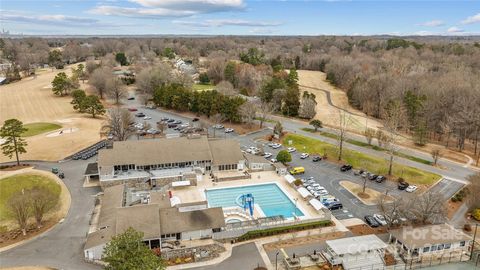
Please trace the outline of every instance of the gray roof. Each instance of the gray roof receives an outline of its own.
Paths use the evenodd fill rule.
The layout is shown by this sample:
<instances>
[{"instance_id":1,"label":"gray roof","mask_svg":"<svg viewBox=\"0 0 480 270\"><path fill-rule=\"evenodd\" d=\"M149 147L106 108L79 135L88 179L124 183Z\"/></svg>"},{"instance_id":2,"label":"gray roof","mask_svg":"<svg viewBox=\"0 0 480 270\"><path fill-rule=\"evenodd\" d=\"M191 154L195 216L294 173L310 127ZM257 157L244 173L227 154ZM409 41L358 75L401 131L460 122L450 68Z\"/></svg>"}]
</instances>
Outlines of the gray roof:
<instances>
[{"instance_id":1,"label":"gray roof","mask_svg":"<svg viewBox=\"0 0 480 270\"><path fill-rule=\"evenodd\" d=\"M251 153L245 153L244 156L248 162L249 163L265 163L270 164L270 161L269 161L262 156L250 154Z\"/></svg>"},{"instance_id":2,"label":"gray roof","mask_svg":"<svg viewBox=\"0 0 480 270\"><path fill-rule=\"evenodd\" d=\"M415 228L409 227L402 227L401 229L390 231L391 235L397 239L410 249L415 248L419 248L436 244L441 244L454 243L458 242L471 240L472 238L468 235L459 230L457 230L451 226L447 224L438 224L436 225L429 225Z\"/></svg>"},{"instance_id":3,"label":"gray roof","mask_svg":"<svg viewBox=\"0 0 480 270\"><path fill-rule=\"evenodd\" d=\"M116 214L116 209L123 206L124 194L124 185L117 185L115 186L109 187L104 190L104 194L101 198L101 208L98 223L99 227L109 226L113 226L115 222Z\"/></svg>"},{"instance_id":4,"label":"gray roof","mask_svg":"<svg viewBox=\"0 0 480 270\"><path fill-rule=\"evenodd\" d=\"M160 228L159 205L157 204L146 204L142 205L138 205L129 207L118 208L116 212L116 222L115 233L118 234L122 233L130 227L136 230L144 233L144 239L159 238L160 234Z\"/></svg>"},{"instance_id":5,"label":"gray roof","mask_svg":"<svg viewBox=\"0 0 480 270\"><path fill-rule=\"evenodd\" d=\"M200 210L181 212L176 208L162 209L160 211L160 225L162 234L176 233L208 229L215 228L220 228L225 226L225 221L223 211L221 207L216 207L214 208L209 208Z\"/></svg>"},{"instance_id":6,"label":"gray roof","mask_svg":"<svg viewBox=\"0 0 480 270\"><path fill-rule=\"evenodd\" d=\"M369 235L350 237L332 240L327 240L326 242L327 246L331 248L337 255L346 254L355 254L371 250L382 249L387 247L387 244L385 243L379 238L375 235L371 234L373 235Z\"/></svg>"},{"instance_id":7,"label":"gray roof","mask_svg":"<svg viewBox=\"0 0 480 270\"><path fill-rule=\"evenodd\" d=\"M213 158L213 164L216 165L237 164L239 161L244 159L238 141L230 139L213 139L208 141L210 146L210 148Z\"/></svg>"}]
</instances>

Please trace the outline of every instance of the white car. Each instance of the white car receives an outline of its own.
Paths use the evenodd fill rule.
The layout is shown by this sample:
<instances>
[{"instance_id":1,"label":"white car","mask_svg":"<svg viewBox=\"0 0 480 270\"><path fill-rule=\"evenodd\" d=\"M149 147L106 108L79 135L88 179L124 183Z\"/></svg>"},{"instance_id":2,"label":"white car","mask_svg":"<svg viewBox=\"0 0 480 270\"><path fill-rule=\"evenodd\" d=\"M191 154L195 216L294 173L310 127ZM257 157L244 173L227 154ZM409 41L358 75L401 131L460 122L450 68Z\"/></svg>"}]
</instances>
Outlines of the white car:
<instances>
[{"instance_id":1,"label":"white car","mask_svg":"<svg viewBox=\"0 0 480 270\"><path fill-rule=\"evenodd\" d=\"M264 155L265 158L267 159L271 157L272 157L272 153L270 153L266 152Z\"/></svg>"},{"instance_id":2,"label":"white car","mask_svg":"<svg viewBox=\"0 0 480 270\"><path fill-rule=\"evenodd\" d=\"M305 159L309 157L309 154L307 153L302 153L300 156L301 159Z\"/></svg>"},{"instance_id":3,"label":"white car","mask_svg":"<svg viewBox=\"0 0 480 270\"><path fill-rule=\"evenodd\" d=\"M225 133L230 133L234 132L234 129L232 128L226 128L225 131Z\"/></svg>"},{"instance_id":4,"label":"white car","mask_svg":"<svg viewBox=\"0 0 480 270\"><path fill-rule=\"evenodd\" d=\"M218 129L222 129L225 127L223 125L219 124L215 125L214 124L213 128Z\"/></svg>"},{"instance_id":5,"label":"white car","mask_svg":"<svg viewBox=\"0 0 480 270\"><path fill-rule=\"evenodd\" d=\"M310 179L306 181L306 183L311 185L317 183L312 179Z\"/></svg>"},{"instance_id":6,"label":"white car","mask_svg":"<svg viewBox=\"0 0 480 270\"><path fill-rule=\"evenodd\" d=\"M415 192L418 188L418 187L414 185L412 185L408 186L405 190L405 191L410 193Z\"/></svg>"},{"instance_id":7,"label":"white car","mask_svg":"<svg viewBox=\"0 0 480 270\"><path fill-rule=\"evenodd\" d=\"M149 116L146 116L142 119L146 120L150 120L153 118Z\"/></svg>"},{"instance_id":8,"label":"white car","mask_svg":"<svg viewBox=\"0 0 480 270\"><path fill-rule=\"evenodd\" d=\"M282 145L278 143L274 143L271 147L274 149L277 149L281 147Z\"/></svg>"},{"instance_id":9,"label":"white car","mask_svg":"<svg viewBox=\"0 0 480 270\"><path fill-rule=\"evenodd\" d=\"M275 158L272 158L270 161L273 163L277 163L279 161Z\"/></svg>"},{"instance_id":10,"label":"white car","mask_svg":"<svg viewBox=\"0 0 480 270\"><path fill-rule=\"evenodd\" d=\"M374 214L373 216L378 223L383 226L387 225L387 222L384 216L379 214Z\"/></svg>"},{"instance_id":11,"label":"white car","mask_svg":"<svg viewBox=\"0 0 480 270\"><path fill-rule=\"evenodd\" d=\"M296 148L292 147L288 147L287 150L289 153L295 152L296 150Z\"/></svg>"},{"instance_id":12,"label":"white car","mask_svg":"<svg viewBox=\"0 0 480 270\"><path fill-rule=\"evenodd\" d=\"M316 189L314 187L310 185L311 186L308 186L305 188L309 191L313 191Z\"/></svg>"}]
</instances>

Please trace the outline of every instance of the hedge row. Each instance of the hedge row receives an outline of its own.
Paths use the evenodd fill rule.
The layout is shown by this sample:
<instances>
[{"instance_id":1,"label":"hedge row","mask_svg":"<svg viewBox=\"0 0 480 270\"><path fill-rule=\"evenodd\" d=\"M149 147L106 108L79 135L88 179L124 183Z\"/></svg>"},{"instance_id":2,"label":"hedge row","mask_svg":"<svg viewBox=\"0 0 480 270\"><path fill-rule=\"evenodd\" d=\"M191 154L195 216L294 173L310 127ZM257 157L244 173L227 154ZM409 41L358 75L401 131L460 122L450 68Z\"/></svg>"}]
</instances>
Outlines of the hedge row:
<instances>
[{"instance_id":1,"label":"hedge row","mask_svg":"<svg viewBox=\"0 0 480 270\"><path fill-rule=\"evenodd\" d=\"M319 227L326 227L332 225L332 222L328 220L324 221L319 221L307 223L290 225L289 226L285 226L272 228L260 230L256 230L250 231L243 235L237 238L237 241L244 241L257 238L270 236L285 233L303 230L311 229Z\"/></svg>"}]
</instances>

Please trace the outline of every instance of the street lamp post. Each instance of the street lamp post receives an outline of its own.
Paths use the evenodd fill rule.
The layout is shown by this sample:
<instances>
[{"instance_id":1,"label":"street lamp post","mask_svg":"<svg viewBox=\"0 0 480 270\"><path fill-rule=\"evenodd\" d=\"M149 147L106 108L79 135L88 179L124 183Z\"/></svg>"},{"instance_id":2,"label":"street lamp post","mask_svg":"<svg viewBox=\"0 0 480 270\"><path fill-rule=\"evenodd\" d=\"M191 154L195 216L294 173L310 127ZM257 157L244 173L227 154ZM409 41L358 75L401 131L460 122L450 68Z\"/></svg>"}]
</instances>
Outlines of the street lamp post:
<instances>
[{"instance_id":1,"label":"street lamp post","mask_svg":"<svg viewBox=\"0 0 480 270\"><path fill-rule=\"evenodd\" d=\"M478 224L475 224L475 230L473 240L471 250L470 259L471 261L473 257L474 247L475 249L475 244L477 232Z\"/></svg>"},{"instance_id":2,"label":"street lamp post","mask_svg":"<svg viewBox=\"0 0 480 270\"><path fill-rule=\"evenodd\" d=\"M277 270L278 268L278 259L279 251L276 252L275 263L275 269Z\"/></svg>"}]
</instances>

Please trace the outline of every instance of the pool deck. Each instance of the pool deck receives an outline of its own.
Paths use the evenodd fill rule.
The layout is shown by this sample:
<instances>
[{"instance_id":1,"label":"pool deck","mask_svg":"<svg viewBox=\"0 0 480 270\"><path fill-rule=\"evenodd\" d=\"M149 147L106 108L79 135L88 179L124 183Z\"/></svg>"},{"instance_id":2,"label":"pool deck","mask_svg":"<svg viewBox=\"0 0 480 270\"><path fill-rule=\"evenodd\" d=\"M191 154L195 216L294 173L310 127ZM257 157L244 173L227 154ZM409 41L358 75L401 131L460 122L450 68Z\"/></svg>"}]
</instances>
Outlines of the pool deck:
<instances>
[{"instance_id":1,"label":"pool deck","mask_svg":"<svg viewBox=\"0 0 480 270\"><path fill-rule=\"evenodd\" d=\"M213 188L224 188L270 183L276 183L292 201L297 200L297 207L305 214L305 218L319 218L323 217L323 213L315 210L308 202L309 201L303 199L298 191L293 187L281 176L272 171L268 171L264 172L257 172L251 173L251 179L234 180L219 182L213 182L211 178L207 175L204 175L202 180L197 182L197 186L192 186L172 189L173 196L176 196L180 199L181 203L188 203L206 200L205 190Z\"/></svg>"}]
</instances>

